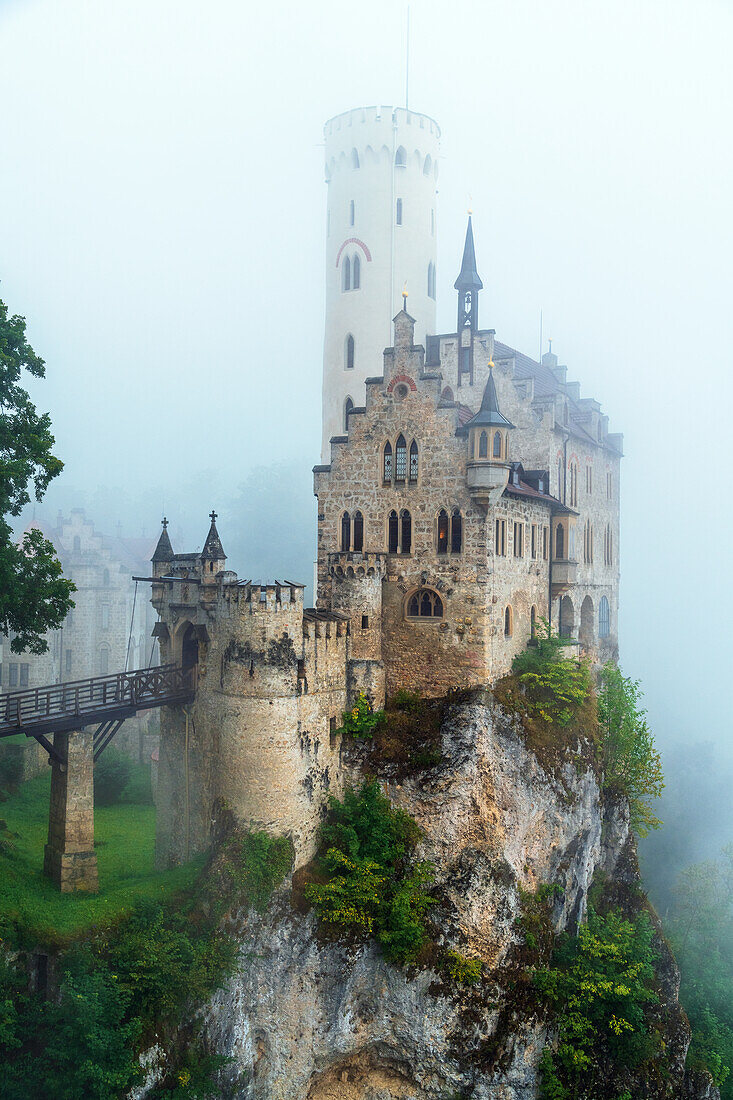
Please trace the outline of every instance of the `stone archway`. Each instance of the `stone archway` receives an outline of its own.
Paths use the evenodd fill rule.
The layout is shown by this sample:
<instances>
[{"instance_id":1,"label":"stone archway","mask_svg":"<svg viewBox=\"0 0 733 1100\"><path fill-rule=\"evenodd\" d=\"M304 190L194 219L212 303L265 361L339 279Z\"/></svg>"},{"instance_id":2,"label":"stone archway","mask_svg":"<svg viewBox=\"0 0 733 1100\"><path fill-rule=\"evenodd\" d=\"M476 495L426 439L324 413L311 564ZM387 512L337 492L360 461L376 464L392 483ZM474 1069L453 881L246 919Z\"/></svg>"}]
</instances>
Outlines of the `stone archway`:
<instances>
[{"instance_id":1,"label":"stone archway","mask_svg":"<svg viewBox=\"0 0 733 1100\"><path fill-rule=\"evenodd\" d=\"M561 637L570 638L575 638L575 614L573 602L569 596L565 594L560 601L558 632Z\"/></svg>"}]
</instances>

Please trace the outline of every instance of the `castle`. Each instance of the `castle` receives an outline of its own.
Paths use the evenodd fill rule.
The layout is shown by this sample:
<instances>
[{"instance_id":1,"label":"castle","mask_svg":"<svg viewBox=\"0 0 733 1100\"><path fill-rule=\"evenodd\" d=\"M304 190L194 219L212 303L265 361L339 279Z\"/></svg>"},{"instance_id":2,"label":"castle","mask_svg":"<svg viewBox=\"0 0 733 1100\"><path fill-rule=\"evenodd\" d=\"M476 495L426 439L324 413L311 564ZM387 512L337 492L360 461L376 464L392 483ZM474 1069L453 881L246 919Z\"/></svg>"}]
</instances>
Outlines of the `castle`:
<instances>
[{"instance_id":1,"label":"castle","mask_svg":"<svg viewBox=\"0 0 733 1100\"><path fill-rule=\"evenodd\" d=\"M198 689L192 708L164 708L161 718L157 853L161 866L182 860L210 845L219 806L227 805L239 818L293 837L298 864L310 857L328 794L339 792L344 781L338 732L342 713L362 691L376 707L399 688L440 696L453 688L485 684L507 671L543 619L596 661L615 656L618 606L619 489L622 436L611 433L598 401L584 397L551 351L539 363L496 340L494 330L479 328L480 279L470 215L456 289L457 331L435 334L435 199L439 130L433 120L405 109L371 108L340 115L326 124L326 173L328 184L327 296L323 386L324 461L313 470L318 514L317 606L304 608L302 585L289 581L255 584L228 570L214 515L201 554L174 554L165 526L153 558L153 592L161 659L196 668Z\"/></svg>"}]
</instances>

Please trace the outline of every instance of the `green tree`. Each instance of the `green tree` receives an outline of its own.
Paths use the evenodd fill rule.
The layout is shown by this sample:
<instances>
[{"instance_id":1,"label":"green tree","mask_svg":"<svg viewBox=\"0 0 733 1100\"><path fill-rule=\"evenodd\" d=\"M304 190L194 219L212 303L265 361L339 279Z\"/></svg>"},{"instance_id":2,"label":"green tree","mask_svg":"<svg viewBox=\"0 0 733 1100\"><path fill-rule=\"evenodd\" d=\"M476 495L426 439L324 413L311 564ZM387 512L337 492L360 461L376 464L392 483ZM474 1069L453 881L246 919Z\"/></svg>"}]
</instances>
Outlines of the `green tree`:
<instances>
[{"instance_id":1,"label":"green tree","mask_svg":"<svg viewBox=\"0 0 733 1100\"><path fill-rule=\"evenodd\" d=\"M49 415L38 413L29 395L20 383L23 370L38 378L45 375L44 361L37 356L26 340L25 319L19 316L8 317L7 306L0 300L0 633L15 635L10 648L15 652L43 653L47 648L44 632L60 626L72 606L73 584L62 577L62 568L52 544L36 529L26 533L19 544L15 541L7 516L17 517L30 499L31 486L36 500L41 500L51 480L61 472L64 464L51 453L54 442Z\"/></svg>"},{"instance_id":2,"label":"green tree","mask_svg":"<svg viewBox=\"0 0 733 1100\"><path fill-rule=\"evenodd\" d=\"M664 785L661 758L655 747L653 735L648 727L645 710L640 707L641 693L639 682L623 676L619 668L610 662L601 670L598 702L599 720L602 730L604 782L606 788L620 790L629 800L632 826L639 835L646 836L650 829L657 828L662 824L651 809L651 800L660 796Z\"/></svg>"}]
</instances>

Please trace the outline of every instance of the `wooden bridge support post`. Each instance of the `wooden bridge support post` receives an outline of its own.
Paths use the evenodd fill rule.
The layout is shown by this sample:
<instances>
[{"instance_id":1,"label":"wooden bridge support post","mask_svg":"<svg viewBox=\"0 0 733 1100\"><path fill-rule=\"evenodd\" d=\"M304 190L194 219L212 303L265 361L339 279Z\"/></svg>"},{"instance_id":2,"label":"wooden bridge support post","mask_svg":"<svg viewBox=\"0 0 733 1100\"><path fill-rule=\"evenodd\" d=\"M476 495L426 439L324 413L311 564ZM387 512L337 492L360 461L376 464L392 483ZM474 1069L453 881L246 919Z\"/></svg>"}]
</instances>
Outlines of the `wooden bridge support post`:
<instances>
[{"instance_id":1,"label":"wooden bridge support post","mask_svg":"<svg viewBox=\"0 0 733 1100\"><path fill-rule=\"evenodd\" d=\"M53 759L48 838L44 854L44 873L57 884L62 892L84 891L98 892L97 858L94 849L93 752L93 734L91 729L54 734L54 747L66 765Z\"/></svg>"}]
</instances>

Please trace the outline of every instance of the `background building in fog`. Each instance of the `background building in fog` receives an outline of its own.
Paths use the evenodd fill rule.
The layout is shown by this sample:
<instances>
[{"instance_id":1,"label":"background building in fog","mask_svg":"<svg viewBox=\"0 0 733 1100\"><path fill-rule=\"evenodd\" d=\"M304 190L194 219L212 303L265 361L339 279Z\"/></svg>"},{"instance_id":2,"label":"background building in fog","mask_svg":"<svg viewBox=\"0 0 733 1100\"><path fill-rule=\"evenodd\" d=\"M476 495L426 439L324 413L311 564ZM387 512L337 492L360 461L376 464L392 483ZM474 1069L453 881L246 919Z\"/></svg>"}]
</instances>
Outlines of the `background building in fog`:
<instances>
[{"instance_id":1,"label":"background building in fog","mask_svg":"<svg viewBox=\"0 0 733 1100\"><path fill-rule=\"evenodd\" d=\"M49 631L46 637L48 648L44 654L13 653L10 648L11 638L2 638L2 664L0 668L0 686L3 692L67 682L139 668L158 663L157 644L151 635L156 616L150 604L148 585L139 584L136 598L134 576L148 576L155 540L99 533L83 509L72 509L68 516L59 515L53 528L41 527L45 536L53 543L65 576L75 583L74 606L59 630ZM151 722L147 715L125 724L115 738L116 747L127 747L143 756L142 734Z\"/></svg>"}]
</instances>

